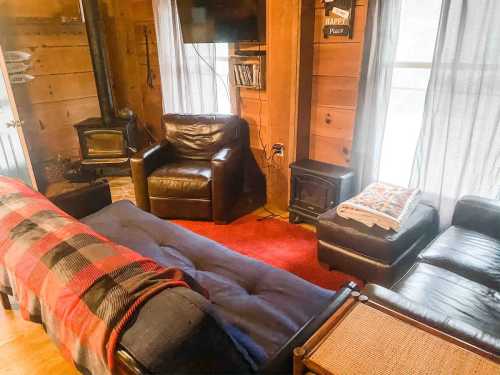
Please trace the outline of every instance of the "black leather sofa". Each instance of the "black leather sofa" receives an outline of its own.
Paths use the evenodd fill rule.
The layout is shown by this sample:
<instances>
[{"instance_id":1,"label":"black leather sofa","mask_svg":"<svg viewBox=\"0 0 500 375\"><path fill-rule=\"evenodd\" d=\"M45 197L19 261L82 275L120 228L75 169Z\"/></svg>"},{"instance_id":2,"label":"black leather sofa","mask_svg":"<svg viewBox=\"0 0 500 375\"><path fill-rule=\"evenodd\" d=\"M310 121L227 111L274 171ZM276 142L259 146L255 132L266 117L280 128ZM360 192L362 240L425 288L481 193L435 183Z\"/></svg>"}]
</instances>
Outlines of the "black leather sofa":
<instances>
[{"instance_id":1,"label":"black leather sofa","mask_svg":"<svg viewBox=\"0 0 500 375\"><path fill-rule=\"evenodd\" d=\"M500 201L490 200L469 196L459 200L455 210L452 226L435 239L419 256L417 262L404 277L395 283L390 290L377 285L371 284L366 287L366 291L370 298L439 330L465 341L497 360L500 358Z\"/></svg>"}]
</instances>

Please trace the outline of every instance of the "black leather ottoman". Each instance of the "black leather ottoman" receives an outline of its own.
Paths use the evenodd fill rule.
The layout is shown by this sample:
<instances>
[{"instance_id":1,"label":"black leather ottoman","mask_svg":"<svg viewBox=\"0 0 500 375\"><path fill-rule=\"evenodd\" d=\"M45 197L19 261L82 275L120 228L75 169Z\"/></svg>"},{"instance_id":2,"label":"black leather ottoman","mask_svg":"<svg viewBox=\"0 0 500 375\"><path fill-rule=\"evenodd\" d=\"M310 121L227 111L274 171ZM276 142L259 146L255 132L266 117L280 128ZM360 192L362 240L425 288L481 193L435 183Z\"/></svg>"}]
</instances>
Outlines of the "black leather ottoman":
<instances>
[{"instance_id":1,"label":"black leather ottoman","mask_svg":"<svg viewBox=\"0 0 500 375\"><path fill-rule=\"evenodd\" d=\"M419 253L438 234L438 215L435 209L420 203L412 214L403 225L399 232L387 231L376 226L371 228L353 220L346 220L337 215L336 208L332 209L320 216L317 227L318 247L318 256L320 261L326 264L332 269L338 270L355 276L364 281L390 286L407 272L414 263Z\"/></svg>"}]
</instances>

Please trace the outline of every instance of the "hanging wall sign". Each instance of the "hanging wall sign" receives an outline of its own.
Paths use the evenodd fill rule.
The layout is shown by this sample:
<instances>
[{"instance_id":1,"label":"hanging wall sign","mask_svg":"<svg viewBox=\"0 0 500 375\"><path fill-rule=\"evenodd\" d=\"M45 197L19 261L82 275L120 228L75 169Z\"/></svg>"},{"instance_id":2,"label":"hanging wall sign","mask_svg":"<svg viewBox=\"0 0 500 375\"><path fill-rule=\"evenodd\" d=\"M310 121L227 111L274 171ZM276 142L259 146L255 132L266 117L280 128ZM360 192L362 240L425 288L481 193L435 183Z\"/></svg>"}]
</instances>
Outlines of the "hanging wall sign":
<instances>
[{"instance_id":1,"label":"hanging wall sign","mask_svg":"<svg viewBox=\"0 0 500 375\"><path fill-rule=\"evenodd\" d=\"M11 74L10 76L9 74L10 81L12 85L16 85L25 84L35 79L35 77L31 75L27 74Z\"/></svg>"},{"instance_id":2,"label":"hanging wall sign","mask_svg":"<svg viewBox=\"0 0 500 375\"><path fill-rule=\"evenodd\" d=\"M347 36L352 39L353 33L355 2L355 0L325 0L325 21L323 30L325 38L336 36Z\"/></svg>"},{"instance_id":3,"label":"hanging wall sign","mask_svg":"<svg viewBox=\"0 0 500 375\"><path fill-rule=\"evenodd\" d=\"M32 56L30 53L22 51L9 51L5 52L4 57L6 63L18 63L25 62L30 60Z\"/></svg>"},{"instance_id":4,"label":"hanging wall sign","mask_svg":"<svg viewBox=\"0 0 500 375\"><path fill-rule=\"evenodd\" d=\"M32 65L21 62L17 63L8 63L6 64L8 73L10 74L14 74L23 73L27 71L27 70L31 68L31 66Z\"/></svg>"}]
</instances>

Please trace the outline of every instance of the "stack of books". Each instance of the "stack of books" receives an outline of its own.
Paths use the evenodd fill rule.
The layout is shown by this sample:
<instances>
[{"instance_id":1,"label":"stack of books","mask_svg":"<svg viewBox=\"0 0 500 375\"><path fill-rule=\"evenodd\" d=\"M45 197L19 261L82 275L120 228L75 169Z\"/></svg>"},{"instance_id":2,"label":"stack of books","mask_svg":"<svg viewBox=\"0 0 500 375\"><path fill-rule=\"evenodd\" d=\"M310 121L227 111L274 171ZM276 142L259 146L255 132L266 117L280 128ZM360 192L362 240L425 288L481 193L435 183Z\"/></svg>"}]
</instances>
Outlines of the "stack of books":
<instances>
[{"instance_id":1,"label":"stack of books","mask_svg":"<svg viewBox=\"0 0 500 375\"><path fill-rule=\"evenodd\" d=\"M260 64L234 64L234 71L235 81L237 86L244 86L260 88L261 84Z\"/></svg>"}]
</instances>

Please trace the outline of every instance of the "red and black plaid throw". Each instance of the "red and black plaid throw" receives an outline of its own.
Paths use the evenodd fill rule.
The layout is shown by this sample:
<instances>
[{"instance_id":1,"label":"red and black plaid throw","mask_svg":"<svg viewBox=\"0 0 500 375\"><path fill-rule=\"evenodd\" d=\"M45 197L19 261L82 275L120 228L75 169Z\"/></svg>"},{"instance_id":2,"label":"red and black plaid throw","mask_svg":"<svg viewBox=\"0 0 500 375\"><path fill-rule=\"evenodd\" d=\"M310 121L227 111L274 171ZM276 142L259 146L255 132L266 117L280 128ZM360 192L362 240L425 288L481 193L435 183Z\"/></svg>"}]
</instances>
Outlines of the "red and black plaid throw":
<instances>
[{"instance_id":1,"label":"red and black plaid throw","mask_svg":"<svg viewBox=\"0 0 500 375\"><path fill-rule=\"evenodd\" d=\"M127 322L142 303L163 289L178 286L189 287L181 270L172 268L167 269L125 247L115 244L69 216L57 208L44 197L17 181L0 176L0 289L15 296L24 319L43 324L44 328L66 357L74 362L81 372L89 374L108 374L113 372L113 358L120 334Z\"/></svg>"}]
</instances>

